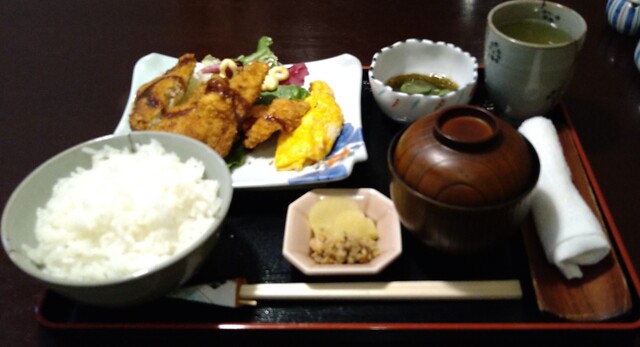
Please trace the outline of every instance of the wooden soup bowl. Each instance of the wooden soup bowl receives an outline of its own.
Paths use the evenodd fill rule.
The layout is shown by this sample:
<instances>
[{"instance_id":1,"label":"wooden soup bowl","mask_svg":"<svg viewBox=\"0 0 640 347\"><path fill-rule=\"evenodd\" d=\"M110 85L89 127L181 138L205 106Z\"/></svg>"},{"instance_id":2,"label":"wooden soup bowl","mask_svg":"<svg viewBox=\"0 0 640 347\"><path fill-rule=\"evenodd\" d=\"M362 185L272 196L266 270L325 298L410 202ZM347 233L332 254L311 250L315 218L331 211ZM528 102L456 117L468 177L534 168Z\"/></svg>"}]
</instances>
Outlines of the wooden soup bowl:
<instances>
[{"instance_id":1,"label":"wooden soup bowl","mask_svg":"<svg viewBox=\"0 0 640 347\"><path fill-rule=\"evenodd\" d=\"M532 145L513 127L484 109L466 105L446 108L419 119L396 136L389 147L387 158L390 175L390 194L404 226L426 244L443 251L454 253L469 253L481 251L497 246L518 230L531 208L531 197L540 172L539 159Z\"/></svg>"}]
</instances>

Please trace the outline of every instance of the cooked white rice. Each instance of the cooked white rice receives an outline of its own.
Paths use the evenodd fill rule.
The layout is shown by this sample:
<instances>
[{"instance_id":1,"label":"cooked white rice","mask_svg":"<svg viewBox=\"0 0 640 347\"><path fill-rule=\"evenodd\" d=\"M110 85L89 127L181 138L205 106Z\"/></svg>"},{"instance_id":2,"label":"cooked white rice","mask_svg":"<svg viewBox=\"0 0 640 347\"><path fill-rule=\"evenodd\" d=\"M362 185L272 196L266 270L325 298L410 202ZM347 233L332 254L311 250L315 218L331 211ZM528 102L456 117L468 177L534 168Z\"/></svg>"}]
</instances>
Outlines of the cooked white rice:
<instances>
[{"instance_id":1,"label":"cooked white rice","mask_svg":"<svg viewBox=\"0 0 640 347\"><path fill-rule=\"evenodd\" d=\"M215 219L221 204L218 194L219 184L216 180L203 178L204 166L202 162L192 158L182 163L175 153L169 153L155 140L147 144L136 146L135 152L107 147L92 153L92 167L88 169L77 168L70 176L60 179L53 188L52 196L44 208L38 208L35 232L38 243L36 248L25 246L28 256L46 272L57 277L84 281L117 279L145 270L184 249L201 236Z\"/></svg>"}]
</instances>

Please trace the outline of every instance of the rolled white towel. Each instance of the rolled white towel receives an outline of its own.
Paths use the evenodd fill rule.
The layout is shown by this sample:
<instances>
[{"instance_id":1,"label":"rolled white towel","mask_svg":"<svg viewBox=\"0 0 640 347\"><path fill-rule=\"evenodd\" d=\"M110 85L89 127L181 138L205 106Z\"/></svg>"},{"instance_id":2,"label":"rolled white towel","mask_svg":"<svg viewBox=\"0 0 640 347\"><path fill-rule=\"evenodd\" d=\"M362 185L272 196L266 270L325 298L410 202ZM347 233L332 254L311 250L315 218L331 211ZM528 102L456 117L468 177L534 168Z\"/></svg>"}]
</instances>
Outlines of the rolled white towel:
<instances>
[{"instance_id":1,"label":"rolled white towel","mask_svg":"<svg viewBox=\"0 0 640 347\"><path fill-rule=\"evenodd\" d=\"M540 177L535 190L532 202L532 211L537 232L549 262L556 265L567 279L582 278L581 265L592 265L603 259L610 251L610 245L600 222L581 196L571 179L571 173L563 154L562 148L552 121L542 116L527 119L518 129L532 144L539 157L541 165Z\"/></svg>"}]
</instances>

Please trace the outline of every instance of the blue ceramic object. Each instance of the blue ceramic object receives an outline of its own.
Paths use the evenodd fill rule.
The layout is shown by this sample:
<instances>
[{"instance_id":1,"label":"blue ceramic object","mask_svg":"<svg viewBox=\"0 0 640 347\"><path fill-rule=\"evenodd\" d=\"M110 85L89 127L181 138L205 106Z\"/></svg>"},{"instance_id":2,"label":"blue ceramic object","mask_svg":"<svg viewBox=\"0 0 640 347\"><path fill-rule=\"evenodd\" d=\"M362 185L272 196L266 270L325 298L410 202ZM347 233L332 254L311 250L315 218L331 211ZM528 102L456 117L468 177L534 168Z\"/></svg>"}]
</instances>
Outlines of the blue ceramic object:
<instances>
[{"instance_id":1,"label":"blue ceramic object","mask_svg":"<svg viewBox=\"0 0 640 347\"><path fill-rule=\"evenodd\" d=\"M640 71L640 42L637 43L634 53L634 60L635 64L639 71Z\"/></svg>"},{"instance_id":2,"label":"blue ceramic object","mask_svg":"<svg viewBox=\"0 0 640 347\"><path fill-rule=\"evenodd\" d=\"M607 0L606 13L608 22L614 29L620 33L632 36L637 34L640 27L640 0Z\"/></svg>"}]
</instances>

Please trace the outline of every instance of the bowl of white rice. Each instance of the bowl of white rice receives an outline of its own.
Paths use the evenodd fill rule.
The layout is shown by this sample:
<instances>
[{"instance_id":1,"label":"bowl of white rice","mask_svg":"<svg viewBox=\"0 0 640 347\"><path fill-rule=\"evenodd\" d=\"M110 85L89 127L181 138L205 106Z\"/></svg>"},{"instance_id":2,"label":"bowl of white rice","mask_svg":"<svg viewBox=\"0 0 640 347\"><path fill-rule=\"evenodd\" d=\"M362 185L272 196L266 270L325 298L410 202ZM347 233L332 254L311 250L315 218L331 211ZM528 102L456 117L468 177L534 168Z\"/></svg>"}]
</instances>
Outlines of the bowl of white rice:
<instances>
[{"instance_id":1,"label":"bowl of white rice","mask_svg":"<svg viewBox=\"0 0 640 347\"><path fill-rule=\"evenodd\" d=\"M119 135L110 135L85 142L60 153L38 167L19 184L9 199L2 214L1 227L3 248L15 265L56 292L83 303L101 306L128 306L156 299L178 288L188 280L214 249L231 202L233 192L229 170L224 160L213 150L203 143L182 135L150 131Z\"/></svg>"}]
</instances>

